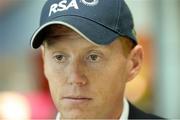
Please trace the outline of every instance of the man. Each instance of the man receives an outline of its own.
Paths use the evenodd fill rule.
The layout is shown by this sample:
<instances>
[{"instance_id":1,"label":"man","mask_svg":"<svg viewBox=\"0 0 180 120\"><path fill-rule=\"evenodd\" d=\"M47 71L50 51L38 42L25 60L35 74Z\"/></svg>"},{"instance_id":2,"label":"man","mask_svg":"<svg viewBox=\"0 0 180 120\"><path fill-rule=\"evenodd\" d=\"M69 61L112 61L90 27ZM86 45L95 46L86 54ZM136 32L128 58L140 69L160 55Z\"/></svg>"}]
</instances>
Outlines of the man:
<instances>
[{"instance_id":1,"label":"man","mask_svg":"<svg viewBox=\"0 0 180 120\"><path fill-rule=\"evenodd\" d=\"M132 16L128 7L123 0L52 0L48 0L42 10L40 26L33 36L31 42L31 46L38 49L41 45L42 56L44 61L44 73L48 80L52 97L56 107L59 112L57 115L57 119L111 119L154 118L159 118L159 117L142 112L128 102L124 97L124 92L126 83L134 78L140 70L142 64L143 54L142 47L137 43Z\"/></svg>"}]
</instances>

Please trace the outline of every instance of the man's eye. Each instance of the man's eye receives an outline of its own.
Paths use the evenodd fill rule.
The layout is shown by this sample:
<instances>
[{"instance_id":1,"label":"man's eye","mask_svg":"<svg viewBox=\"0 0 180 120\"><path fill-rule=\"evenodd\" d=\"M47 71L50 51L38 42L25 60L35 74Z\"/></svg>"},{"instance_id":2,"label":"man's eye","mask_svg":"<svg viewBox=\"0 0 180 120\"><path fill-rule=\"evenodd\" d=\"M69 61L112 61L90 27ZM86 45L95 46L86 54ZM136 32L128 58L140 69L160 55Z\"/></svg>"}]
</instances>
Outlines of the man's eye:
<instances>
[{"instance_id":1,"label":"man's eye","mask_svg":"<svg viewBox=\"0 0 180 120\"><path fill-rule=\"evenodd\" d=\"M99 56L95 54L92 54L88 56L88 60L92 62L98 62L100 60L100 56Z\"/></svg>"},{"instance_id":2,"label":"man's eye","mask_svg":"<svg viewBox=\"0 0 180 120\"><path fill-rule=\"evenodd\" d=\"M63 55L57 55L54 57L57 62L61 62L61 63L66 61L66 57Z\"/></svg>"}]
</instances>

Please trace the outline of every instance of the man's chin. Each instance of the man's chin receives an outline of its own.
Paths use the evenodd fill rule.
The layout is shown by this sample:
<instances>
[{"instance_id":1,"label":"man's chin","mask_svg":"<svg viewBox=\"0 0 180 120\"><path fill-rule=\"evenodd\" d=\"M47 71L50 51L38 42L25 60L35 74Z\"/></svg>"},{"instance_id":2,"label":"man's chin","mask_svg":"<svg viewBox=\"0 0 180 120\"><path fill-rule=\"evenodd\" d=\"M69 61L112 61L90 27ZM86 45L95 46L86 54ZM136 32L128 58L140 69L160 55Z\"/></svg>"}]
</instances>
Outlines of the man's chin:
<instances>
[{"instance_id":1,"label":"man's chin","mask_svg":"<svg viewBox=\"0 0 180 120\"><path fill-rule=\"evenodd\" d=\"M97 118L93 115L90 115L90 114L84 111L72 110L74 111L67 112L61 115L61 118L64 119L90 119Z\"/></svg>"}]
</instances>

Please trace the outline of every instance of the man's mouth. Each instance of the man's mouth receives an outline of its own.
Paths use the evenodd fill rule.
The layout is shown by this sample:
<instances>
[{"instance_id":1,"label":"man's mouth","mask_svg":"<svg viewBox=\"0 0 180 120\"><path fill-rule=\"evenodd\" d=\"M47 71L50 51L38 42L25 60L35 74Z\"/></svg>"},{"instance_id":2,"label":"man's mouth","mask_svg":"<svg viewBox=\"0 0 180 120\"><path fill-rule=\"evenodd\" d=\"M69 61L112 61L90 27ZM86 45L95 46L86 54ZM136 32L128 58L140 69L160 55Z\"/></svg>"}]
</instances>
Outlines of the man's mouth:
<instances>
[{"instance_id":1,"label":"man's mouth","mask_svg":"<svg viewBox=\"0 0 180 120\"><path fill-rule=\"evenodd\" d=\"M88 102L92 100L92 98L80 96L68 96L66 97L62 97L62 101L63 100L66 102L73 104L83 103Z\"/></svg>"}]
</instances>

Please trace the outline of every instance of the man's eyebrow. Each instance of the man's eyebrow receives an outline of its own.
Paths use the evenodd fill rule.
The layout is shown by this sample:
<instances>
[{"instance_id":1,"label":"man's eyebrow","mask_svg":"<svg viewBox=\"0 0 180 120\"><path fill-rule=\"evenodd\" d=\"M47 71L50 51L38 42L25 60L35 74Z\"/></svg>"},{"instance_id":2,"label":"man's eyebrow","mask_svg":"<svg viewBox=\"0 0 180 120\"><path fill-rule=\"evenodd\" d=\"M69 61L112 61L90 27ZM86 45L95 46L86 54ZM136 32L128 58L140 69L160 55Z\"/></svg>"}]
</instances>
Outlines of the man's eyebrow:
<instances>
[{"instance_id":1,"label":"man's eyebrow","mask_svg":"<svg viewBox=\"0 0 180 120\"><path fill-rule=\"evenodd\" d=\"M87 50L94 50L97 51L95 50L100 51L109 51L108 47L105 45L94 45L92 44L86 47Z\"/></svg>"}]
</instances>

